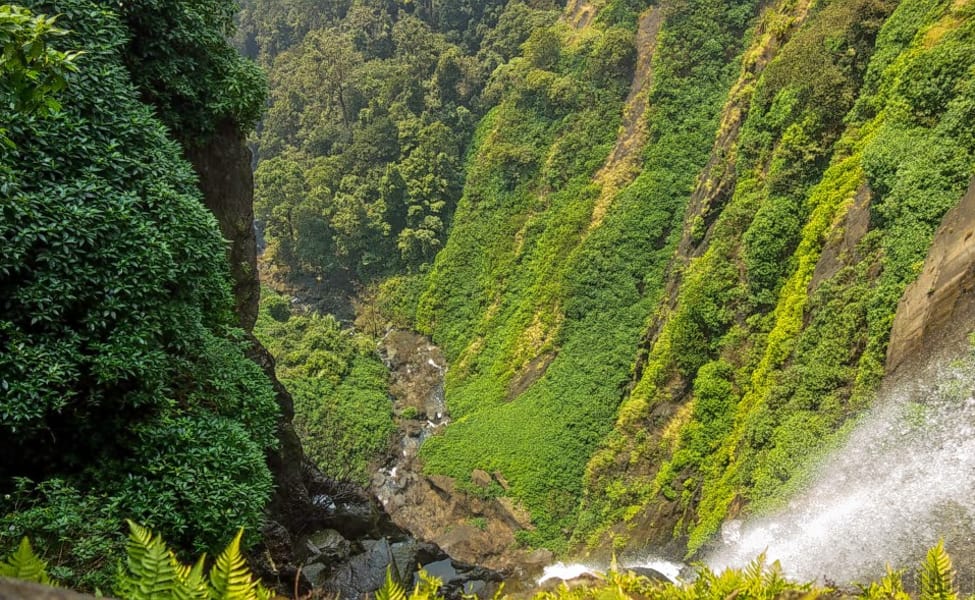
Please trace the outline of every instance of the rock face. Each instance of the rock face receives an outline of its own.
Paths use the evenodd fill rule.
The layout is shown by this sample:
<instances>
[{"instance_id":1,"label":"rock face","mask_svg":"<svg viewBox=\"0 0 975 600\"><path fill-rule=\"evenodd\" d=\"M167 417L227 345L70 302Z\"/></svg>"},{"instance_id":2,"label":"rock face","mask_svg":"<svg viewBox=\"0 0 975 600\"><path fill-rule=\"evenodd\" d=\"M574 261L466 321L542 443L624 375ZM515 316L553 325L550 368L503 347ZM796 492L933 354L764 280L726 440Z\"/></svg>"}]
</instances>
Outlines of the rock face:
<instances>
[{"instance_id":1,"label":"rock face","mask_svg":"<svg viewBox=\"0 0 975 600\"><path fill-rule=\"evenodd\" d=\"M96 598L89 595L81 594L62 588L55 588L12 579L0 578L0 600L86 600Z\"/></svg>"},{"instance_id":2,"label":"rock face","mask_svg":"<svg viewBox=\"0 0 975 600\"><path fill-rule=\"evenodd\" d=\"M256 241L254 225L252 156L243 135L233 123L228 122L221 125L207 143L197 146L187 146L186 154L199 178L199 185L204 197L205 204L216 217L224 237L231 242L228 252L237 310L243 329L250 331L256 319L260 288L257 276Z\"/></svg>"},{"instance_id":3,"label":"rock face","mask_svg":"<svg viewBox=\"0 0 975 600\"><path fill-rule=\"evenodd\" d=\"M945 215L932 243L918 279L905 290L896 312L887 353L887 371L892 372L913 355L926 352L932 341L937 341L940 348L964 342L975 320L975 179L973 179L964 198Z\"/></svg>"}]
</instances>

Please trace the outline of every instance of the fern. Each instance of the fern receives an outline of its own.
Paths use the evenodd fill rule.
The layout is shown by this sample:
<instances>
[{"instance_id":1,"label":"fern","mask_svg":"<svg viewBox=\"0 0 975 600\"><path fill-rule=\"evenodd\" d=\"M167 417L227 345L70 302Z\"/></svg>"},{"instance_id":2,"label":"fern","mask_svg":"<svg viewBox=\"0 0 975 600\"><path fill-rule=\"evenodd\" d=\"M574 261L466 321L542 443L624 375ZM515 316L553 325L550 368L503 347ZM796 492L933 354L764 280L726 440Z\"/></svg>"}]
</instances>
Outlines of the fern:
<instances>
[{"instance_id":1,"label":"fern","mask_svg":"<svg viewBox=\"0 0 975 600\"><path fill-rule=\"evenodd\" d=\"M6 562L0 563L0 576L15 578L50 585L51 582L46 572L47 563L39 558L34 552L28 539L24 537L21 541L16 551L8 558Z\"/></svg>"},{"instance_id":2,"label":"fern","mask_svg":"<svg viewBox=\"0 0 975 600\"><path fill-rule=\"evenodd\" d=\"M242 528L223 552L218 556L214 565L210 572L210 584L209 588L211 600L269 600L272 594L253 578L246 564L240 551L240 543L243 533Z\"/></svg>"},{"instance_id":3,"label":"fern","mask_svg":"<svg viewBox=\"0 0 975 600\"><path fill-rule=\"evenodd\" d=\"M860 596L862 600L910 600L910 597L904 589L903 584L903 571L899 571L892 569L888 564L885 576L878 581L871 582L869 586L860 586L861 592Z\"/></svg>"},{"instance_id":4,"label":"fern","mask_svg":"<svg viewBox=\"0 0 975 600\"><path fill-rule=\"evenodd\" d=\"M175 588L179 587L178 564L160 536L153 536L151 531L130 520L128 520L130 532L126 548L127 556L126 564L127 570L121 576L119 582L119 594L128 600L151 600L157 598L177 598Z\"/></svg>"},{"instance_id":5,"label":"fern","mask_svg":"<svg viewBox=\"0 0 975 600\"><path fill-rule=\"evenodd\" d=\"M270 600L271 592L254 580L244 561L240 551L241 530L217 559L207 578L205 572L205 554L192 566L182 564L158 535L154 537L149 530L129 520L130 533L127 549L126 571L119 576L118 595L125 600Z\"/></svg>"},{"instance_id":6,"label":"fern","mask_svg":"<svg viewBox=\"0 0 975 600\"><path fill-rule=\"evenodd\" d=\"M406 600L405 590L398 582L393 579L391 572L391 568L387 566L385 582L382 587L377 590L375 596L375 600Z\"/></svg>"},{"instance_id":7,"label":"fern","mask_svg":"<svg viewBox=\"0 0 975 600\"><path fill-rule=\"evenodd\" d=\"M920 600L958 600L958 596L954 588L954 571L950 557L944 549L943 539L936 546L928 551L926 558L922 567L921 580Z\"/></svg>"}]
</instances>

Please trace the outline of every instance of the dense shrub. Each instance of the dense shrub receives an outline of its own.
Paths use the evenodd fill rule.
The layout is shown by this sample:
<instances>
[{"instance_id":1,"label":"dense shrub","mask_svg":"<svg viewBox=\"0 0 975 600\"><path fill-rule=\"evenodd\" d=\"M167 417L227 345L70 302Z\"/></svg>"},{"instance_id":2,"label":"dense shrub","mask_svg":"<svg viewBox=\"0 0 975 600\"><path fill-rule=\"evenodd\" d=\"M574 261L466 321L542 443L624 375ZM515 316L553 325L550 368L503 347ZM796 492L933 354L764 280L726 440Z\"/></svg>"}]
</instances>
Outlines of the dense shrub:
<instances>
[{"instance_id":1,"label":"dense shrub","mask_svg":"<svg viewBox=\"0 0 975 600\"><path fill-rule=\"evenodd\" d=\"M38 482L0 500L3 546L11 544L11 531L34 534L40 551L79 584L97 583L100 571L114 568L108 560L93 564L89 546L114 547L123 515L150 522L183 548L210 549L242 524L255 530L271 486L264 451L273 445L277 408L269 381L245 355L247 343L235 325L224 244L212 215L204 208L191 167L152 110L138 99L151 94L141 76L165 69L187 82L200 76L193 66L207 57L189 51L172 65L163 55L139 64L141 74L131 75L124 58L133 58L129 44L135 35L142 44L156 44L165 31L132 31L121 7L85 0L27 4L37 12L61 14L57 23L69 31L53 47L84 51L57 98L61 111L1 113L0 123L11 143L0 148L0 452L0 492L13 493L14 476ZM213 46L226 33L225 22L197 21L188 12L178 35L227 54L231 48ZM205 87L178 102L198 133L226 115L199 107ZM65 509L72 494L99 500L101 507L82 501L74 512ZM155 3L153 9L178 17L180 4ZM216 16L228 14L230 4L212 3ZM259 85L243 94L252 100L263 94ZM234 80L235 85L252 86L250 77Z\"/></svg>"}]
</instances>

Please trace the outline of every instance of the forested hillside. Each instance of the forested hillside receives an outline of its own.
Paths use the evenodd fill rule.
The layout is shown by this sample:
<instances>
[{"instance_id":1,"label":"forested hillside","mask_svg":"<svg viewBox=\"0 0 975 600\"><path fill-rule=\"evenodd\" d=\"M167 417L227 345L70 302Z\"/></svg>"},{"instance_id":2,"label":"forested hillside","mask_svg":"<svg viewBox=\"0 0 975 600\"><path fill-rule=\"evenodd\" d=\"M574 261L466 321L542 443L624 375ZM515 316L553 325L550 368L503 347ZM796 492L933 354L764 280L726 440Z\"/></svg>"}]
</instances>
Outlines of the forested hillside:
<instances>
[{"instance_id":1,"label":"forested hillside","mask_svg":"<svg viewBox=\"0 0 975 600\"><path fill-rule=\"evenodd\" d=\"M296 3L258 22L256 7L242 19L253 29L244 46L259 55L272 73L272 108L260 136L259 186L273 264L281 269L378 284L378 308L390 322L429 334L449 358L445 397L455 423L422 447L426 471L469 482L474 469L502 475L506 493L531 510L534 528L521 533L523 542L555 548L677 542L691 553L703 546L726 517L773 508L784 500L846 422L869 406L883 376L891 327L903 291L917 276L943 214L961 199L975 168L972 3L962 0L749 1L571 1L556 20L550 6L486 4L483 12L433 5L353 3L306 24Z\"/></svg>"}]
</instances>

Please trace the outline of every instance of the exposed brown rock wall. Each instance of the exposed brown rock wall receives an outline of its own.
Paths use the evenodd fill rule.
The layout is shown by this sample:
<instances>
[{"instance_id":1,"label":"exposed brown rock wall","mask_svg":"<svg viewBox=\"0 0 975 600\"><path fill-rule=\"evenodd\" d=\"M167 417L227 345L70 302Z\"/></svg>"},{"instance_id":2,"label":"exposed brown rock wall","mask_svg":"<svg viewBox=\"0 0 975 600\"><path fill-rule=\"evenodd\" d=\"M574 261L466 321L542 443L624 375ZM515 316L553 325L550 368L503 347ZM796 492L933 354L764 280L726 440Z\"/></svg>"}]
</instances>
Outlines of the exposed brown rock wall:
<instances>
[{"instance_id":1,"label":"exposed brown rock wall","mask_svg":"<svg viewBox=\"0 0 975 600\"><path fill-rule=\"evenodd\" d=\"M945 215L932 243L918 279L905 290L898 305L888 347L886 367L889 373L914 357L928 354L934 346L947 348L966 342L968 334L975 325L975 179L973 179L965 195L960 202Z\"/></svg>"},{"instance_id":2,"label":"exposed brown rock wall","mask_svg":"<svg viewBox=\"0 0 975 600\"><path fill-rule=\"evenodd\" d=\"M257 316L260 289L257 275L256 242L254 227L252 155L243 135L233 123L227 122L220 126L215 134L203 145L187 147L186 153L199 178L199 185L206 205L217 218L223 236L230 242L228 253L233 281L237 313L240 317L242 327L249 332L252 328Z\"/></svg>"}]
</instances>

